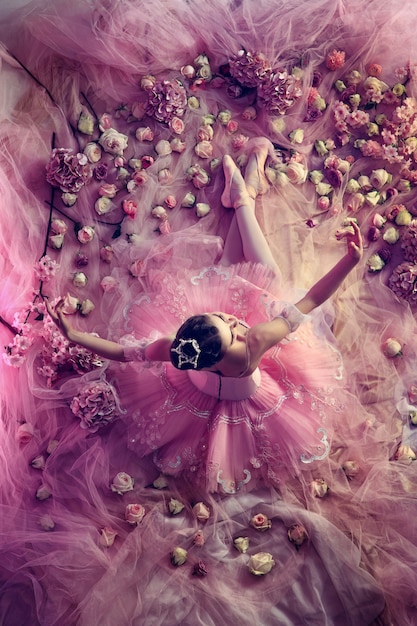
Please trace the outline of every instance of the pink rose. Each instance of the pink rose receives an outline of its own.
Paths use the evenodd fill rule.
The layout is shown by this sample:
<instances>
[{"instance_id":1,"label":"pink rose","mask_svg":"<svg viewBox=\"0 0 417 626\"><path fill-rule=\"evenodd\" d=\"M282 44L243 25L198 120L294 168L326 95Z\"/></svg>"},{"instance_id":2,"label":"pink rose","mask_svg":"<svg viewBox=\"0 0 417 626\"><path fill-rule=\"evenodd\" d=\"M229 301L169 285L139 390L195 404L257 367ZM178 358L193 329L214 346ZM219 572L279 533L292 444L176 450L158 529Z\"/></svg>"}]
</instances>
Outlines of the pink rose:
<instances>
[{"instance_id":1,"label":"pink rose","mask_svg":"<svg viewBox=\"0 0 417 626\"><path fill-rule=\"evenodd\" d=\"M101 546L108 547L112 546L118 533L113 529L110 527L103 527L105 528L101 529L101 533L99 539L99 543Z\"/></svg>"},{"instance_id":2,"label":"pink rose","mask_svg":"<svg viewBox=\"0 0 417 626\"><path fill-rule=\"evenodd\" d=\"M227 131L232 134L237 132L239 128L239 123L235 120L230 120L227 125L226 128Z\"/></svg>"},{"instance_id":3,"label":"pink rose","mask_svg":"<svg viewBox=\"0 0 417 626\"><path fill-rule=\"evenodd\" d=\"M125 161L123 157L124 156L118 155L114 158L114 166L117 168L123 168L125 164Z\"/></svg>"},{"instance_id":4,"label":"pink rose","mask_svg":"<svg viewBox=\"0 0 417 626\"><path fill-rule=\"evenodd\" d=\"M160 222L159 229L160 233L163 235L169 234L171 231L171 227L169 222L167 219Z\"/></svg>"},{"instance_id":5,"label":"pink rose","mask_svg":"<svg viewBox=\"0 0 417 626\"><path fill-rule=\"evenodd\" d=\"M107 263L110 263L113 257L114 253L113 248L109 245L105 245L101 248L100 253L100 259Z\"/></svg>"},{"instance_id":6,"label":"pink rose","mask_svg":"<svg viewBox=\"0 0 417 626\"><path fill-rule=\"evenodd\" d=\"M174 138L170 143L172 151L179 153L181 153L185 150L186 146L185 142L183 141L179 138Z\"/></svg>"},{"instance_id":7,"label":"pink rose","mask_svg":"<svg viewBox=\"0 0 417 626\"><path fill-rule=\"evenodd\" d=\"M148 178L148 177L147 173L143 170L138 170L136 171L135 171L132 177L132 179L138 186L142 186L147 182Z\"/></svg>"},{"instance_id":8,"label":"pink rose","mask_svg":"<svg viewBox=\"0 0 417 626\"><path fill-rule=\"evenodd\" d=\"M202 530L198 530L194 537L193 542L197 547L201 547L204 545L205 541L204 534Z\"/></svg>"},{"instance_id":9,"label":"pink rose","mask_svg":"<svg viewBox=\"0 0 417 626\"><path fill-rule=\"evenodd\" d=\"M83 244L89 243L94 237L95 233L94 227L92 226L83 226L78 230L77 235L78 241Z\"/></svg>"},{"instance_id":10,"label":"pink rose","mask_svg":"<svg viewBox=\"0 0 417 626\"><path fill-rule=\"evenodd\" d=\"M199 142L204 141L211 141L213 138L214 134L213 127L209 124L201 126L200 127L197 132L197 138Z\"/></svg>"},{"instance_id":11,"label":"pink rose","mask_svg":"<svg viewBox=\"0 0 417 626\"><path fill-rule=\"evenodd\" d=\"M167 208L172 209L177 205L177 201L175 197L176 196L170 195L165 198L164 202L167 207Z\"/></svg>"},{"instance_id":12,"label":"pink rose","mask_svg":"<svg viewBox=\"0 0 417 626\"><path fill-rule=\"evenodd\" d=\"M136 130L135 135L136 139L139 141L153 141L154 137L154 133L150 127L146 127L140 127Z\"/></svg>"},{"instance_id":13,"label":"pink rose","mask_svg":"<svg viewBox=\"0 0 417 626\"><path fill-rule=\"evenodd\" d=\"M328 209L330 205L330 200L328 196L322 196L318 198L317 204L319 209L324 211L328 210Z\"/></svg>"},{"instance_id":14,"label":"pink rose","mask_svg":"<svg viewBox=\"0 0 417 626\"><path fill-rule=\"evenodd\" d=\"M183 120L178 117L173 117L169 122L169 127L172 132L178 135L182 134L184 132L185 126Z\"/></svg>"},{"instance_id":15,"label":"pink rose","mask_svg":"<svg viewBox=\"0 0 417 626\"><path fill-rule=\"evenodd\" d=\"M111 276L106 276L101 280L100 285L104 293L109 293L115 290L115 289L118 284L117 280Z\"/></svg>"},{"instance_id":16,"label":"pink rose","mask_svg":"<svg viewBox=\"0 0 417 626\"><path fill-rule=\"evenodd\" d=\"M143 169L146 169L152 166L154 162L154 158L150 155L143 155L141 159L141 164Z\"/></svg>"},{"instance_id":17,"label":"pink rose","mask_svg":"<svg viewBox=\"0 0 417 626\"><path fill-rule=\"evenodd\" d=\"M288 532L288 537L289 541L295 545L297 549L305 542L308 537L306 529L300 524L294 524L289 527Z\"/></svg>"},{"instance_id":18,"label":"pink rose","mask_svg":"<svg viewBox=\"0 0 417 626\"><path fill-rule=\"evenodd\" d=\"M100 117L99 122L99 129L103 132L110 129L112 125L112 122L111 117L109 114L105 113Z\"/></svg>"},{"instance_id":19,"label":"pink rose","mask_svg":"<svg viewBox=\"0 0 417 626\"><path fill-rule=\"evenodd\" d=\"M171 171L167 168L162 168L158 173L158 182L161 184L168 184L172 179L172 175Z\"/></svg>"},{"instance_id":20,"label":"pink rose","mask_svg":"<svg viewBox=\"0 0 417 626\"><path fill-rule=\"evenodd\" d=\"M122 495L127 492L133 490L134 483L134 479L130 475L125 472L119 472L114 478L111 486L111 490L117 494Z\"/></svg>"},{"instance_id":21,"label":"pink rose","mask_svg":"<svg viewBox=\"0 0 417 626\"><path fill-rule=\"evenodd\" d=\"M16 438L19 444L25 445L30 442L33 438L34 434L34 429L32 425L28 423L24 423L19 426L16 434Z\"/></svg>"},{"instance_id":22,"label":"pink rose","mask_svg":"<svg viewBox=\"0 0 417 626\"><path fill-rule=\"evenodd\" d=\"M196 155L200 158L209 158L212 156L213 152L213 146L211 142L209 141L201 141L195 146L194 150Z\"/></svg>"},{"instance_id":23,"label":"pink rose","mask_svg":"<svg viewBox=\"0 0 417 626\"><path fill-rule=\"evenodd\" d=\"M122 155L128 144L128 137L112 128L109 128L102 133L99 139L100 144L107 153L118 155Z\"/></svg>"},{"instance_id":24,"label":"pink rose","mask_svg":"<svg viewBox=\"0 0 417 626\"><path fill-rule=\"evenodd\" d=\"M287 167L286 173L291 183L296 184L301 184L306 181L308 172L304 165L300 163L296 162L290 162Z\"/></svg>"},{"instance_id":25,"label":"pink rose","mask_svg":"<svg viewBox=\"0 0 417 626\"><path fill-rule=\"evenodd\" d=\"M257 530L261 531L265 531L270 529L272 525L272 523L265 514L256 514L250 521L250 525Z\"/></svg>"},{"instance_id":26,"label":"pink rose","mask_svg":"<svg viewBox=\"0 0 417 626\"><path fill-rule=\"evenodd\" d=\"M202 502L199 502L194 505L192 510L194 515L199 521L204 522L208 520L210 516L210 511L208 507Z\"/></svg>"},{"instance_id":27,"label":"pink rose","mask_svg":"<svg viewBox=\"0 0 417 626\"><path fill-rule=\"evenodd\" d=\"M128 523L133 525L138 524L142 521L145 515L145 509L142 505L138 504L127 504L125 512L125 518Z\"/></svg>"},{"instance_id":28,"label":"pink rose","mask_svg":"<svg viewBox=\"0 0 417 626\"><path fill-rule=\"evenodd\" d=\"M209 182L210 178L208 174L202 167L197 164L192 165L187 171L187 176L188 180L192 181L193 185L198 189L201 189L206 186Z\"/></svg>"},{"instance_id":29,"label":"pink rose","mask_svg":"<svg viewBox=\"0 0 417 626\"><path fill-rule=\"evenodd\" d=\"M122 206L124 213L133 219L136 215L138 208L137 204L132 200L125 199L123 202Z\"/></svg>"},{"instance_id":30,"label":"pink rose","mask_svg":"<svg viewBox=\"0 0 417 626\"><path fill-rule=\"evenodd\" d=\"M102 156L102 152L100 146L95 142L88 142L84 149L84 153L87 157L88 161L91 163L96 163L100 160Z\"/></svg>"},{"instance_id":31,"label":"pink rose","mask_svg":"<svg viewBox=\"0 0 417 626\"><path fill-rule=\"evenodd\" d=\"M51 229L54 233L63 235L67 232L68 228L67 225L64 220L56 218L52 220L51 225Z\"/></svg>"},{"instance_id":32,"label":"pink rose","mask_svg":"<svg viewBox=\"0 0 417 626\"><path fill-rule=\"evenodd\" d=\"M244 109L242 113L242 118L245 120L252 120L256 119L257 115L257 112L255 107L249 106Z\"/></svg>"},{"instance_id":33,"label":"pink rose","mask_svg":"<svg viewBox=\"0 0 417 626\"><path fill-rule=\"evenodd\" d=\"M142 260L138 259L131 264L129 268L129 272L133 277L137 278L144 275L145 268L144 263Z\"/></svg>"},{"instance_id":34,"label":"pink rose","mask_svg":"<svg viewBox=\"0 0 417 626\"><path fill-rule=\"evenodd\" d=\"M237 151L242 149L249 139L249 137L240 133L235 135L232 139L232 146L233 150Z\"/></svg>"},{"instance_id":35,"label":"pink rose","mask_svg":"<svg viewBox=\"0 0 417 626\"><path fill-rule=\"evenodd\" d=\"M119 190L115 184L106 183L102 183L99 188L98 192L100 196L110 198L114 198Z\"/></svg>"}]
</instances>

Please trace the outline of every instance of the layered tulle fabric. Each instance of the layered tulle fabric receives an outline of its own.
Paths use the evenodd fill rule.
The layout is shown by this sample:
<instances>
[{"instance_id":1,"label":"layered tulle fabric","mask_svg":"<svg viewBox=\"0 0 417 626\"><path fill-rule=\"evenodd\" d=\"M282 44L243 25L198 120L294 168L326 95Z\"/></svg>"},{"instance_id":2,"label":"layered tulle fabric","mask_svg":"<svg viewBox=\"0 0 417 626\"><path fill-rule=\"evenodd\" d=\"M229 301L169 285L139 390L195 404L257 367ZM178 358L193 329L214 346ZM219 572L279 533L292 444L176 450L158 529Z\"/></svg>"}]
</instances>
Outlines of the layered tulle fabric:
<instances>
[{"instance_id":1,"label":"layered tulle fabric","mask_svg":"<svg viewBox=\"0 0 417 626\"><path fill-rule=\"evenodd\" d=\"M0 178L1 360L0 551L0 622L6 626L178 625L297 624L412 626L416 621L416 411L415 351L416 347L414 226L415 206L415 6L413 1L314 0L201 0L35 1L0 3ZM252 398L235 404L205 395L190 385L187 373L172 369L106 362L65 342L46 315L41 296L65 297L73 326L117 341L134 332L139 340L173 332L188 315L213 308L237 314L251 326L267 312L254 298L259 289L280 301L293 302L346 252L338 238L348 216L357 218L365 238L364 258L325 308L268 355L261 367L262 383ZM252 137L268 136L275 144L275 158L266 162L271 191L257 199L256 215L283 276L279 285L257 265L239 266L235 290L190 287L190 278L219 262L234 214L219 202L224 182L220 159L229 152L243 169ZM258 467L259 446L238 421L243 416L263 422L268 442L279 443L283 456L266 449ZM329 453L321 462L302 464L301 454L313 454L322 417L327 417ZM234 494L216 493L220 467L228 483L243 481L241 468L250 470L252 479ZM293 396L278 407L283 380L302 387L308 399ZM172 457L189 447L187 472L177 472ZM312 390L330 386L318 399L326 416L311 407ZM245 553L234 547L238 537L250 540ZM334 381L341 355L343 379ZM217 423L208 434L208 419ZM166 413L154 413L163 402Z\"/></svg>"}]
</instances>

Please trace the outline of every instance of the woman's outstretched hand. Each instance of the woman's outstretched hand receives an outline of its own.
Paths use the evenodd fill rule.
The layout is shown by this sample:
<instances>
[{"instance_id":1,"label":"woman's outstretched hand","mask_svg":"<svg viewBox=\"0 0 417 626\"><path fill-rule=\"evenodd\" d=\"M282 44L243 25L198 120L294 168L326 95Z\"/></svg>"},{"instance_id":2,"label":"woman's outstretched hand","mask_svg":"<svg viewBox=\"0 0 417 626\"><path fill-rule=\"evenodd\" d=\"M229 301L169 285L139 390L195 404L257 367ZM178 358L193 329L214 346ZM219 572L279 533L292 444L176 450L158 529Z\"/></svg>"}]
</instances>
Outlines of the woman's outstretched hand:
<instances>
[{"instance_id":1,"label":"woman's outstretched hand","mask_svg":"<svg viewBox=\"0 0 417 626\"><path fill-rule=\"evenodd\" d=\"M45 298L44 302L47 310L51 318L54 322L63 335L68 339L70 339L69 336L72 330L72 327L63 311L64 303L64 299L60 299L57 303L53 309L48 299Z\"/></svg>"},{"instance_id":2,"label":"woman's outstretched hand","mask_svg":"<svg viewBox=\"0 0 417 626\"><path fill-rule=\"evenodd\" d=\"M362 258L363 252L363 241L360 229L356 222L352 221L350 225L342 231L339 231L336 236L340 240L344 238L346 239L347 247L347 253L356 263Z\"/></svg>"}]
</instances>

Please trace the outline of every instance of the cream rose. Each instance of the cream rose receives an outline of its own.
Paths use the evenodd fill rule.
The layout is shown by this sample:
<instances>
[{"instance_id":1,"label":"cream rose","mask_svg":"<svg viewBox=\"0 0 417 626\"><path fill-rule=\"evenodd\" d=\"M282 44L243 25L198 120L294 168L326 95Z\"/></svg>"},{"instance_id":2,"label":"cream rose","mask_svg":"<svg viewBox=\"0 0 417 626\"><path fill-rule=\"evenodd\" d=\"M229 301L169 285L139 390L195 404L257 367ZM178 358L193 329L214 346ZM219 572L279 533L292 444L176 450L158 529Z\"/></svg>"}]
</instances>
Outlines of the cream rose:
<instances>
[{"instance_id":1,"label":"cream rose","mask_svg":"<svg viewBox=\"0 0 417 626\"><path fill-rule=\"evenodd\" d=\"M211 142L209 141L199 141L201 142L197 143L194 149L196 155L200 158L210 158L213 154L213 146Z\"/></svg>"},{"instance_id":2,"label":"cream rose","mask_svg":"<svg viewBox=\"0 0 417 626\"><path fill-rule=\"evenodd\" d=\"M307 170L303 164L295 162L292 162L287 165L286 173L291 183L296 184L301 184L305 182L307 178Z\"/></svg>"},{"instance_id":3,"label":"cream rose","mask_svg":"<svg viewBox=\"0 0 417 626\"><path fill-rule=\"evenodd\" d=\"M45 467L45 457L42 455L37 455L31 462L31 467L33 467L35 469L43 470Z\"/></svg>"},{"instance_id":4,"label":"cream rose","mask_svg":"<svg viewBox=\"0 0 417 626\"><path fill-rule=\"evenodd\" d=\"M183 120L180 118L175 116L170 120L168 125L169 125L170 130L175 134L179 135L183 133L185 128L185 124Z\"/></svg>"},{"instance_id":5,"label":"cream rose","mask_svg":"<svg viewBox=\"0 0 417 626\"><path fill-rule=\"evenodd\" d=\"M251 574L258 576L267 574L271 571L275 564L275 562L271 554L267 552L260 552L256 554L251 556L248 562L248 568Z\"/></svg>"},{"instance_id":6,"label":"cream rose","mask_svg":"<svg viewBox=\"0 0 417 626\"><path fill-rule=\"evenodd\" d=\"M411 464L412 462L416 460L416 454L410 446L404 445L400 445L395 454L394 459L402 464L407 465Z\"/></svg>"},{"instance_id":7,"label":"cream rose","mask_svg":"<svg viewBox=\"0 0 417 626\"><path fill-rule=\"evenodd\" d=\"M194 515L199 521L204 522L208 520L210 516L210 511L208 507L202 502L198 502L193 506L192 510Z\"/></svg>"},{"instance_id":8,"label":"cream rose","mask_svg":"<svg viewBox=\"0 0 417 626\"><path fill-rule=\"evenodd\" d=\"M41 501L48 499L52 495L50 490L46 487L47 486L43 484L37 489L36 494L36 498Z\"/></svg>"},{"instance_id":9,"label":"cream rose","mask_svg":"<svg viewBox=\"0 0 417 626\"><path fill-rule=\"evenodd\" d=\"M97 163L102 157L102 151L99 145L95 142L91 142L87 143L83 151L87 158L90 163Z\"/></svg>"},{"instance_id":10,"label":"cream rose","mask_svg":"<svg viewBox=\"0 0 417 626\"><path fill-rule=\"evenodd\" d=\"M166 477L162 473L160 476L153 481L152 486L157 489L163 489L167 487L168 487L168 481Z\"/></svg>"},{"instance_id":11,"label":"cream rose","mask_svg":"<svg viewBox=\"0 0 417 626\"><path fill-rule=\"evenodd\" d=\"M327 483L323 480L325 479L316 479L312 482L311 487L312 495L316 497L322 498L328 493L329 489Z\"/></svg>"},{"instance_id":12,"label":"cream rose","mask_svg":"<svg viewBox=\"0 0 417 626\"><path fill-rule=\"evenodd\" d=\"M137 140L142 142L147 141L151 142L154 138L154 133L151 128L149 126L145 127L141 127L137 128L135 132L135 136Z\"/></svg>"},{"instance_id":13,"label":"cream rose","mask_svg":"<svg viewBox=\"0 0 417 626\"><path fill-rule=\"evenodd\" d=\"M72 281L74 286L77 287L81 288L85 287L88 281L88 279L85 273L83 272L76 272L73 277Z\"/></svg>"},{"instance_id":14,"label":"cream rose","mask_svg":"<svg viewBox=\"0 0 417 626\"><path fill-rule=\"evenodd\" d=\"M393 358L402 355L402 346L398 339L392 338L388 338L383 342L382 346L382 350L385 356L389 358Z\"/></svg>"},{"instance_id":15,"label":"cream rose","mask_svg":"<svg viewBox=\"0 0 417 626\"><path fill-rule=\"evenodd\" d=\"M166 156L172 153L172 147L169 141L167 140L160 140L155 146L155 150L158 155L161 156Z\"/></svg>"},{"instance_id":16,"label":"cream rose","mask_svg":"<svg viewBox=\"0 0 417 626\"><path fill-rule=\"evenodd\" d=\"M193 543L198 547L202 547L204 545L205 541L204 534L202 530L198 530L193 539Z\"/></svg>"},{"instance_id":17,"label":"cream rose","mask_svg":"<svg viewBox=\"0 0 417 626\"><path fill-rule=\"evenodd\" d=\"M119 472L114 478L111 486L111 490L117 494L122 495L127 492L133 490L134 484L134 479L130 475L125 472Z\"/></svg>"},{"instance_id":18,"label":"cream rose","mask_svg":"<svg viewBox=\"0 0 417 626\"><path fill-rule=\"evenodd\" d=\"M171 498L168 504L168 509L171 514L172 515L176 515L180 513L181 513L184 508L184 504L176 499L175 498Z\"/></svg>"},{"instance_id":19,"label":"cream rose","mask_svg":"<svg viewBox=\"0 0 417 626\"><path fill-rule=\"evenodd\" d=\"M197 217L201 218L204 217L210 212L211 208L209 204L199 202L201 203L197 203L195 208Z\"/></svg>"},{"instance_id":20,"label":"cream rose","mask_svg":"<svg viewBox=\"0 0 417 626\"><path fill-rule=\"evenodd\" d=\"M246 553L249 547L249 538L247 537L236 537L233 542L234 546L238 551L242 553Z\"/></svg>"},{"instance_id":21,"label":"cream rose","mask_svg":"<svg viewBox=\"0 0 417 626\"><path fill-rule=\"evenodd\" d=\"M170 559L172 564L175 566L179 566L184 564L187 560L188 554L186 550L180 547L175 547L177 548L174 548L170 555Z\"/></svg>"},{"instance_id":22,"label":"cream rose","mask_svg":"<svg viewBox=\"0 0 417 626\"><path fill-rule=\"evenodd\" d=\"M89 299L86 299L81 302L80 307L80 313L85 316L90 314L95 308L95 306L93 302Z\"/></svg>"},{"instance_id":23,"label":"cream rose","mask_svg":"<svg viewBox=\"0 0 417 626\"><path fill-rule=\"evenodd\" d=\"M99 539L99 543L101 546L108 547L112 546L118 533L113 529L110 527L104 527L101 531Z\"/></svg>"},{"instance_id":24,"label":"cream rose","mask_svg":"<svg viewBox=\"0 0 417 626\"><path fill-rule=\"evenodd\" d=\"M100 144L107 153L118 155L122 155L128 144L128 137L112 128L109 128L102 133L99 139Z\"/></svg>"}]
</instances>

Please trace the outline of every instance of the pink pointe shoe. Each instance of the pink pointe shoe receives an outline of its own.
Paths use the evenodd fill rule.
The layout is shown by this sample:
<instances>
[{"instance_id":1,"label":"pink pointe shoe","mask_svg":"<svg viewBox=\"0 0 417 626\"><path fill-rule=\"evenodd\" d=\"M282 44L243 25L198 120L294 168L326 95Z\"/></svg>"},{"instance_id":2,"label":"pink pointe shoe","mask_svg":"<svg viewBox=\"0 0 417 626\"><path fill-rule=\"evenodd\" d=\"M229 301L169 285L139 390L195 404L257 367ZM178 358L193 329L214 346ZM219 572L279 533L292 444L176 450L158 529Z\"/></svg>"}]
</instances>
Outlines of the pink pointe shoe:
<instances>
[{"instance_id":1,"label":"pink pointe shoe","mask_svg":"<svg viewBox=\"0 0 417 626\"><path fill-rule=\"evenodd\" d=\"M225 178L225 185L224 190L221 196L221 202L224 207L229 208L237 208L251 201L250 195L248 193L245 182L238 167L237 166L230 155L225 155L223 158L223 167Z\"/></svg>"},{"instance_id":2,"label":"pink pointe shoe","mask_svg":"<svg viewBox=\"0 0 417 626\"><path fill-rule=\"evenodd\" d=\"M245 147L245 151L249 156L245 174L245 182L249 195L254 198L258 195L262 195L268 192L270 188L268 181L265 174L265 164L268 156L274 156L274 147L270 140L265 137L257 137L248 141Z\"/></svg>"}]
</instances>

